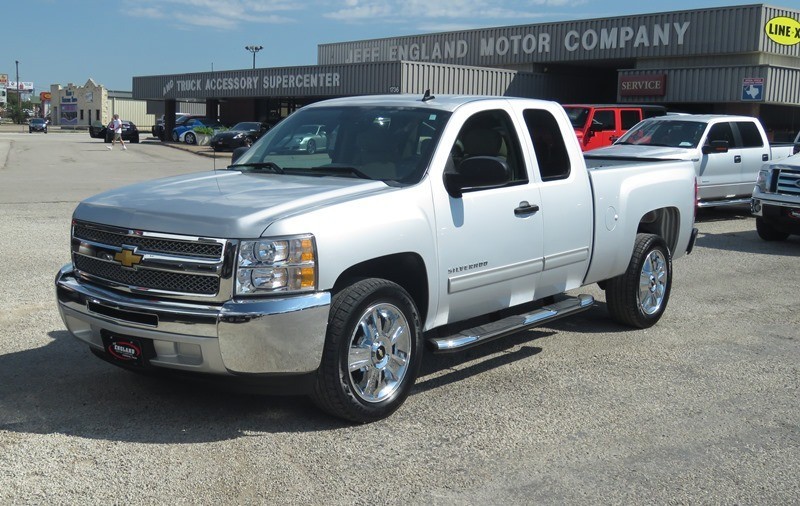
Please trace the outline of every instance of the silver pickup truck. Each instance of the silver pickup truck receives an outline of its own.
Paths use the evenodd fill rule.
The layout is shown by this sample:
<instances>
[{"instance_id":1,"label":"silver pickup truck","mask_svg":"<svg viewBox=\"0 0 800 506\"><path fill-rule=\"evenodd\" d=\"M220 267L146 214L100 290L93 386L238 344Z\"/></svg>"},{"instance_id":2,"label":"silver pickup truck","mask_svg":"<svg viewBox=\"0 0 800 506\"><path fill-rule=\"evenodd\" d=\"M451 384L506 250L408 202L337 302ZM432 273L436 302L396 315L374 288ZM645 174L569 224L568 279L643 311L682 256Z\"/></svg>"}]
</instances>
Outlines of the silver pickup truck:
<instances>
[{"instance_id":1,"label":"silver pickup truck","mask_svg":"<svg viewBox=\"0 0 800 506\"><path fill-rule=\"evenodd\" d=\"M753 187L759 170L764 163L792 155L792 145L771 146L760 122L754 117L723 115L680 115L651 118L640 122L612 145L586 152L588 161L611 157L615 159L646 160L688 160L694 164L698 187L698 207L749 204Z\"/></svg>"},{"instance_id":2,"label":"silver pickup truck","mask_svg":"<svg viewBox=\"0 0 800 506\"><path fill-rule=\"evenodd\" d=\"M336 99L305 106L270 130L227 169L141 183L90 197L75 208L71 233L71 262L59 272L55 280L59 311L68 330L100 357L127 368L168 370L280 382L282 390L308 393L322 409L348 420L366 422L383 418L399 407L414 385L425 349L434 352L454 352L588 309L594 304L591 295L563 296L563 292L596 282L604 288L610 316L624 325L642 328L654 325L664 313L671 293L672 260L688 253L694 243L694 166L686 161L651 162L587 169L570 121L562 107L553 102L495 97L393 95ZM301 150L309 124L325 142Z\"/></svg>"}]
</instances>

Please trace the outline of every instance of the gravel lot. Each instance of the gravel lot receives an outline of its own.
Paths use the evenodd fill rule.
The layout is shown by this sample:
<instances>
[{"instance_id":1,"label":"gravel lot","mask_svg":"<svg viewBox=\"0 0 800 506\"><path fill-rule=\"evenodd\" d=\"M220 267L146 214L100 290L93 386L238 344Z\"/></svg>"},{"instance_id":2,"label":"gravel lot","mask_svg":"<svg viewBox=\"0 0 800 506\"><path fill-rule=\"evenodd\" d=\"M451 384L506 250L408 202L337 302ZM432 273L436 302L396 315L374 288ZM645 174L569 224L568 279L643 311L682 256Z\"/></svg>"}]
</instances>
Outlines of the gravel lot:
<instances>
[{"instance_id":1,"label":"gravel lot","mask_svg":"<svg viewBox=\"0 0 800 506\"><path fill-rule=\"evenodd\" d=\"M672 296L665 316L654 329L635 331L615 325L606 314L603 292L593 285L581 291L596 296L597 306L581 315L455 355L427 355L423 373L407 403L392 418L366 426L351 426L323 415L305 398L260 395L135 375L101 362L66 332L54 304L53 277L68 259L70 214L79 200L101 190L144 179L212 168L213 160L148 141L112 152L86 134L0 132L0 496L0 504L498 504L644 504L655 503L736 504L797 504L800 500L800 374L800 312L797 308L799 238L771 244L757 238L754 221L744 209L708 211L699 216L700 235L694 253L676 261Z\"/></svg>"}]
</instances>

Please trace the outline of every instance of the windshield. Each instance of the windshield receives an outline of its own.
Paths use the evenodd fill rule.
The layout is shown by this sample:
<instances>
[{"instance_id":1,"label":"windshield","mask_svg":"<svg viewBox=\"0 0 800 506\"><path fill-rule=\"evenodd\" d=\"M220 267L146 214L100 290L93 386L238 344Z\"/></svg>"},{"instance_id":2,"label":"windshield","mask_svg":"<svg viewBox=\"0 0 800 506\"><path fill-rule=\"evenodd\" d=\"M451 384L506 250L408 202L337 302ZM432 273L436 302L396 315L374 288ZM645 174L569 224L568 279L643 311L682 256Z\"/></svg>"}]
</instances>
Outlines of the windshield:
<instances>
[{"instance_id":1,"label":"windshield","mask_svg":"<svg viewBox=\"0 0 800 506\"><path fill-rule=\"evenodd\" d=\"M259 123L255 122L240 122L233 126L230 130L237 131L254 131L259 129Z\"/></svg>"},{"instance_id":2,"label":"windshield","mask_svg":"<svg viewBox=\"0 0 800 506\"><path fill-rule=\"evenodd\" d=\"M30 121L34 124L43 124L45 121L42 119L41 119L35 118L37 119L33 119Z\"/></svg>"},{"instance_id":3,"label":"windshield","mask_svg":"<svg viewBox=\"0 0 800 506\"><path fill-rule=\"evenodd\" d=\"M565 110L573 127L577 129L582 129L586 123L590 110L589 108L583 107L565 107Z\"/></svg>"},{"instance_id":4,"label":"windshield","mask_svg":"<svg viewBox=\"0 0 800 506\"><path fill-rule=\"evenodd\" d=\"M615 144L623 144L670 147L685 148L693 148L697 147L706 127L705 123L695 121L675 120L660 121L656 120L644 120L635 126L619 139Z\"/></svg>"},{"instance_id":5,"label":"windshield","mask_svg":"<svg viewBox=\"0 0 800 506\"><path fill-rule=\"evenodd\" d=\"M270 130L230 168L249 172L266 171L278 173L320 176L354 177L410 184L419 183L427 169L431 155L450 113L431 109L378 106L331 106L301 109L288 117Z\"/></svg>"}]
</instances>

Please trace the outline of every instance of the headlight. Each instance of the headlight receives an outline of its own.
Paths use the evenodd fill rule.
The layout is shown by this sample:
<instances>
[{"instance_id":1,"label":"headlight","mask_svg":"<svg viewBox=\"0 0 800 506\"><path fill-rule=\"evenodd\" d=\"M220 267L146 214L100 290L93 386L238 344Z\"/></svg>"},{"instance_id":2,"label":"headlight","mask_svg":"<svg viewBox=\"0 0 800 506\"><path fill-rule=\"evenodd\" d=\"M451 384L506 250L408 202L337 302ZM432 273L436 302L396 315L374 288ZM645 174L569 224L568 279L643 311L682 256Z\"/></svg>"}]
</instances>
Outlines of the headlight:
<instances>
[{"instance_id":1,"label":"headlight","mask_svg":"<svg viewBox=\"0 0 800 506\"><path fill-rule=\"evenodd\" d=\"M317 284L317 271L316 250L314 236L304 235L285 238L273 239L242 240L240 244L237 261L236 294L248 294L278 292L313 291Z\"/></svg>"},{"instance_id":2,"label":"headlight","mask_svg":"<svg viewBox=\"0 0 800 506\"><path fill-rule=\"evenodd\" d=\"M770 185L771 181L771 170L767 169L763 169L759 171L756 182L756 185L760 192L765 193L769 192Z\"/></svg>"},{"instance_id":3,"label":"headlight","mask_svg":"<svg viewBox=\"0 0 800 506\"><path fill-rule=\"evenodd\" d=\"M245 135L242 133L236 133L233 138L235 139L239 139L243 137Z\"/></svg>"}]
</instances>

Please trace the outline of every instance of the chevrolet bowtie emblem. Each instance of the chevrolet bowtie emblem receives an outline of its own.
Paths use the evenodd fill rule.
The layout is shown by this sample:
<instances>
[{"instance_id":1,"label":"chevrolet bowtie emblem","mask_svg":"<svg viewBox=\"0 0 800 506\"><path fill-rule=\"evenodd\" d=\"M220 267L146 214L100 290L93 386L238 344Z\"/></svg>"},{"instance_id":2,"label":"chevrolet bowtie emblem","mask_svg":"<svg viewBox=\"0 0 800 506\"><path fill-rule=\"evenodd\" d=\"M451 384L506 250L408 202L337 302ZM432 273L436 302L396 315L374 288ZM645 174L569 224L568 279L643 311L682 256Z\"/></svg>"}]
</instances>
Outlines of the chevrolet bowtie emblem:
<instances>
[{"instance_id":1,"label":"chevrolet bowtie emblem","mask_svg":"<svg viewBox=\"0 0 800 506\"><path fill-rule=\"evenodd\" d=\"M143 256L136 254L133 250L125 248L121 251L115 254L113 259L115 260L125 267L131 267L141 262Z\"/></svg>"}]
</instances>

